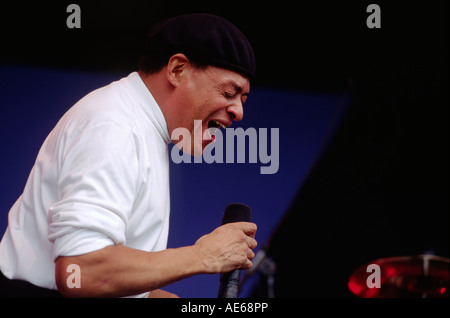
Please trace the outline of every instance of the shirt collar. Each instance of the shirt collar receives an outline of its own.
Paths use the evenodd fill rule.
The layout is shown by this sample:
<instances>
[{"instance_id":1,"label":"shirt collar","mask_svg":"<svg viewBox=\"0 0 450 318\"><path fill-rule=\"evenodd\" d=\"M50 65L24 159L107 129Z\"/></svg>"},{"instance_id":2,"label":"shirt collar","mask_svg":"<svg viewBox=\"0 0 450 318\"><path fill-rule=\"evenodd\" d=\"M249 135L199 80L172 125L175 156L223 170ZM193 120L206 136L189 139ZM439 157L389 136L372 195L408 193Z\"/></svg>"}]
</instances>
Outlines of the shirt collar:
<instances>
[{"instance_id":1,"label":"shirt collar","mask_svg":"<svg viewBox=\"0 0 450 318\"><path fill-rule=\"evenodd\" d=\"M164 116L159 106L149 90L148 89L137 72L133 72L126 78L124 82L131 91L134 98L140 101L139 105L152 123L153 123L163 139L167 144L171 143L171 139L168 130L167 124Z\"/></svg>"}]
</instances>

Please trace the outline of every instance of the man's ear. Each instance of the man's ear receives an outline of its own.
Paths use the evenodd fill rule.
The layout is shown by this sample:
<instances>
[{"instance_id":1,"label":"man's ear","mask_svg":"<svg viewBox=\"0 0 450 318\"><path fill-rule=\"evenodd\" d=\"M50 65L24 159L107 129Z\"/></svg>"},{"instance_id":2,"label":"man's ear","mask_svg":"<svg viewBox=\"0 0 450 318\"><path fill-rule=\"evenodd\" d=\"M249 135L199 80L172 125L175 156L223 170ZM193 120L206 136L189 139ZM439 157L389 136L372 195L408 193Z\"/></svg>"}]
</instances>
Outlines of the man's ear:
<instances>
[{"instance_id":1,"label":"man's ear","mask_svg":"<svg viewBox=\"0 0 450 318\"><path fill-rule=\"evenodd\" d=\"M170 58L167 65L166 74L168 80L173 86L177 87L182 79L186 71L189 64L189 60L185 55L181 53L177 53Z\"/></svg>"}]
</instances>

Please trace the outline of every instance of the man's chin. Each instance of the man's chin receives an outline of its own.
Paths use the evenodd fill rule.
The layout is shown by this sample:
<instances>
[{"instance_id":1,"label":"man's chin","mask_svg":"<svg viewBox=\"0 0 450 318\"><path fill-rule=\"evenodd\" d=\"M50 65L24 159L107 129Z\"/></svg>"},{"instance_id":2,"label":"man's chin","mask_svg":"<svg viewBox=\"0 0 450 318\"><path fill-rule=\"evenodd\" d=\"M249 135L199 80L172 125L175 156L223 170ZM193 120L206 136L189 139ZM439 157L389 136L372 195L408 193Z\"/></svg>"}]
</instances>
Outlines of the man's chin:
<instances>
[{"instance_id":1,"label":"man's chin","mask_svg":"<svg viewBox=\"0 0 450 318\"><path fill-rule=\"evenodd\" d=\"M202 156L204 151L206 147L214 141L215 140L210 140L208 141L203 141L202 145L192 145L190 150L188 154L194 157L198 157Z\"/></svg>"},{"instance_id":2,"label":"man's chin","mask_svg":"<svg viewBox=\"0 0 450 318\"><path fill-rule=\"evenodd\" d=\"M181 150L184 154L190 155L194 157L201 157L207 144L202 146L196 146L192 145L191 147L185 146L179 144L175 144L175 146Z\"/></svg>"},{"instance_id":3,"label":"man's chin","mask_svg":"<svg viewBox=\"0 0 450 318\"><path fill-rule=\"evenodd\" d=\"M183 128L183 130L177 134L174 135L177 137L182 136L181 140L177 141L178 140L172 140L179 149L185 154L190 155L194 157L201 157L204 151L207 146L215 141L216 137L214 134L211 134L207 127L201 130L202 126L198 126L195 131L193 135L189 134L187 129Z\"/></svg>"}]
</instances>

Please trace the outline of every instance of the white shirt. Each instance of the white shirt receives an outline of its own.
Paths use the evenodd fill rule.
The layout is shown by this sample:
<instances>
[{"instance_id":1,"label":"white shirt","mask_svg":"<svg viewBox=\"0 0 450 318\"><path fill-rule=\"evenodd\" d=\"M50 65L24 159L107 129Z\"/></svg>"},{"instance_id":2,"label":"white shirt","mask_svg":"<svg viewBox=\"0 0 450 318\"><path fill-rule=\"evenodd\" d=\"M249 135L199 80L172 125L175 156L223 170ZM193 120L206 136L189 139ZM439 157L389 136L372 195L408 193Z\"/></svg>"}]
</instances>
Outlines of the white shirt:
<instances>
[{"instance_id":1,"label":"white shirt","mask_svg":"<svg viewBox=\"0 0 450 318\"><path fill-rule=\"evenodd\" d=\"M170 206L168 144L170 140L166 123L161 110L138 74L134 72L127 77L90 93L73 106L60 120L42 145L23 192L10 210L8 227L0 244L0 270L7 278L25 280L40 287L56 289L54 260L60 256L73 256L95 251L110 245L120 244L134 248L149 251L158 251L166 248L168 234Z\"/></svg>"}]
</instances>

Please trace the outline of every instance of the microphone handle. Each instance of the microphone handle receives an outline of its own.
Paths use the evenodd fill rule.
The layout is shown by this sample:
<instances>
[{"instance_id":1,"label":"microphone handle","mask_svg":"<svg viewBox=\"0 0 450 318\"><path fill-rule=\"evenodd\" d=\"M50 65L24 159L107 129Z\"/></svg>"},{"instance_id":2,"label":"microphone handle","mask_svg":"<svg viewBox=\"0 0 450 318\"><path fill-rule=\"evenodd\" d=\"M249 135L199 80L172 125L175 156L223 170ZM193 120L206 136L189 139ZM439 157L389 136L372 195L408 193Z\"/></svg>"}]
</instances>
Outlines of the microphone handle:
<instances>
[{"instance_id":1,"label":"microphone handle","mask_svg":"<svg viewBox=\"0 0 450 318\"><path fill-rule=\"evenodd\" d=\"M227 273L222 273L220 276L220 285L219 289L218 298L238 298L239 287L240 279L240 270L236 269ZM222 220L222 225L229 223L238 222L251 222L251 211L250 207L244 204L236 203L231 204L227 205Z\"/></svg>"},{"instance_id":2,"label":"microphone handle","mask_svg":"<svg viewBox=\"0 0 450 318\"><path fill-rule=\"evenodd\" d=\"M238 298L239 287L240 275L240 271L241 270L237 269L226 273L224 273L220 275L220 286L219 291L218 298Z\"/></svg>"}]
</instances>

